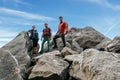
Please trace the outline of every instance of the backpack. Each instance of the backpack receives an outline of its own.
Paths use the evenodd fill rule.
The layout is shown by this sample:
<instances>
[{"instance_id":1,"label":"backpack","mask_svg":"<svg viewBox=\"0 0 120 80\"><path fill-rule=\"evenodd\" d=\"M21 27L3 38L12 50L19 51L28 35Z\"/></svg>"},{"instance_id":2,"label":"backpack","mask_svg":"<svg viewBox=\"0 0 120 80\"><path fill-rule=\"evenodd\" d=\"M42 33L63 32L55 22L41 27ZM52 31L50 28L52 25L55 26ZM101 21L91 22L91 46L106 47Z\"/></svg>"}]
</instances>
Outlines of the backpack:
<instances>
[{"instance_id":1,"label":"backpack","mask_svg":"<svg viewBox=\"0 0 120 80\"><path fill-rule=\"evenodd\" d=\"M39 39L39 36L37 30L33 30L33 33L32 38L35 39Z\"/></svg>"},{"instance_id":2,"label":"backpack","mask_svg":"<svg viewBox=\"0 0 120 80\"><path fill-rule=\"evenodd\" d=\"M50 37L51 32L50 28L45 28L43 31L43 37Z\"/></svg>"}]
</instances>

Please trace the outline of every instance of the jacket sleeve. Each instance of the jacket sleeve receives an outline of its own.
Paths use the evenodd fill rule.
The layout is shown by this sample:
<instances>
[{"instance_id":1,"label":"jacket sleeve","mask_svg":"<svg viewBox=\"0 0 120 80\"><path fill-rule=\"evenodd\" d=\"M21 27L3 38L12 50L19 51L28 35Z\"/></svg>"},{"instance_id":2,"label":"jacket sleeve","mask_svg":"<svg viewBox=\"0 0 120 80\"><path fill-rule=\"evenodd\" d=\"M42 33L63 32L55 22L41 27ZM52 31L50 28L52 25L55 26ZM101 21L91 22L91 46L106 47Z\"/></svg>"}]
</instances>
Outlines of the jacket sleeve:
<instances>
[{"instance_id":1,"label":"jacket sleeve","mask_svg":"<svg viewBox=\"0 0 120 80\"><path fill-rule=\"evenodd\" d=\"M50 38L52 36L51 29L49 27L50 33Z\"/></svg>"},{"instance_id":2,"label":"jacket sleeve","mask_svg":"<svg viewBox=\"0 0 120 80\"><path fill-rule=\"evenodd\" d=\"M68 23L66 22L65 21L63 25L64 27L64 32L67 33L68 33Z\"/></svg>"}]
</instances>

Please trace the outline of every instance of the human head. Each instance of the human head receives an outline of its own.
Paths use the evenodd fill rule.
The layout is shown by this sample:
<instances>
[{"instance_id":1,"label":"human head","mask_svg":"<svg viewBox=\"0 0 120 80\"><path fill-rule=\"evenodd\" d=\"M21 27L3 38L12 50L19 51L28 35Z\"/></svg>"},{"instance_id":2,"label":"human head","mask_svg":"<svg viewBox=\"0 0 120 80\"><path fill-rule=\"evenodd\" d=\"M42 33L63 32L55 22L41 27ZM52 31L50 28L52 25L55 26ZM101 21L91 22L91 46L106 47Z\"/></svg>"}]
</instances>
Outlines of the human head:
<instances>
[{"instance_id":1,"label":"human head","mask_svg":"<svg viewBox=\"0 0 120 80\"><path fill-rule=\"evenodd\" d=\"M48 23L44 23L44 25L47 29L48 26Z\"/></svg>"},{"instance_id":2,"label":"human head","mask_svg":"<svg viewBox=\"0 0 120 80\"><path fill-rule=\"evenodd\" d=\"M61 15L59 18L60 22L63 22L63 17Z\"/></svg>"},{"instance_id":3,"label":"human head","mask_svg":"<svg viewBox=\"0 0 120 80\"><path fill-rule=\"evenodd\" d=\"M35 29L35 25L33 25L32 27L33 31Z\"/></svg>"}]
</instances>

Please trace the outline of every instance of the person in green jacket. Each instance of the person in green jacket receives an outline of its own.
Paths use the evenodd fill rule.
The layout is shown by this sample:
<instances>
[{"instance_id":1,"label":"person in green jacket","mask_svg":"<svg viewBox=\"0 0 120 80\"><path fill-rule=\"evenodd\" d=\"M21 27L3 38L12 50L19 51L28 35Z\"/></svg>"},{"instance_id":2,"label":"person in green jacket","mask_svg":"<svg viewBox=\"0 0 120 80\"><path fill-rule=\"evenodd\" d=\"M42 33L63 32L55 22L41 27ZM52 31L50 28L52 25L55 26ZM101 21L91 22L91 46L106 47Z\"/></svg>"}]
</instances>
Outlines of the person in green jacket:
<instances>
[{"instance_id":1,"label":"person in green jacket","mask_svg":"<svg viewBox=\"0 0 120 80\"><path fill-rule=\"evenodd\" d=\"M42 37L41 38L42 42L40 54L43 53L44 49L43 51L44 47L45 42L47 42L47 45L48 49L47 50L49 53L50 49L50 40L52 35L51 30L48 26L48 23L46 23L44 24L45 28L43 30Z\"/></svg>"}]
</instances>

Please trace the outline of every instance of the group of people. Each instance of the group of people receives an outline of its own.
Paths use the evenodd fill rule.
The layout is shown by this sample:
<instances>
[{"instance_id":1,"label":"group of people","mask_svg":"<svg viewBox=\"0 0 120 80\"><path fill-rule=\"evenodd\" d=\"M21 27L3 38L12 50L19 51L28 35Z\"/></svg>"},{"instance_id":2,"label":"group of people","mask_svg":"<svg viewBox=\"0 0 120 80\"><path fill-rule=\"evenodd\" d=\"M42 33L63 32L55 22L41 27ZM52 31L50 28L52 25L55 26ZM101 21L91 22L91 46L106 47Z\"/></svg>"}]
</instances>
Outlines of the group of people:
<instances>
[{"instance_id":1,"label":"group of people","mask_svg":"<svg viewBox=\"0 0 120 80\"><path fill-rule=\"evenodd\" d=\"M58 26L58 30L54 37L53 38L54 45L53 48L54 49L58 47L57 44L56 39L61 37L61 38L63 42L64 47L63 45L64 48L66 46L65 37L65 36L68 32L68 23L64 21L63 22L63 18L61 15L59 18L60 22ZM48 48L47 46L47 52L51 51L50 50L50 41L52 38L52 32L50 28L49 26L48 28L48 23L44 23L45 28L43 29L41 39L42 40L41 49L40 53L43 53L44 49L44 45L46 41L47 43ZM29 36L32 41L33 45L33 51L34 53L38 53L38 49L37 48L39 39L39 35L36 29L35 30L35 26L33 25L31 30L28 31L28 32L30 35Z\"/></svg>"}]
</instances>

